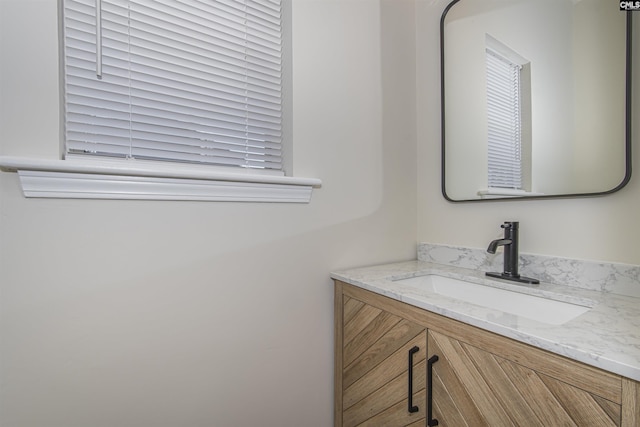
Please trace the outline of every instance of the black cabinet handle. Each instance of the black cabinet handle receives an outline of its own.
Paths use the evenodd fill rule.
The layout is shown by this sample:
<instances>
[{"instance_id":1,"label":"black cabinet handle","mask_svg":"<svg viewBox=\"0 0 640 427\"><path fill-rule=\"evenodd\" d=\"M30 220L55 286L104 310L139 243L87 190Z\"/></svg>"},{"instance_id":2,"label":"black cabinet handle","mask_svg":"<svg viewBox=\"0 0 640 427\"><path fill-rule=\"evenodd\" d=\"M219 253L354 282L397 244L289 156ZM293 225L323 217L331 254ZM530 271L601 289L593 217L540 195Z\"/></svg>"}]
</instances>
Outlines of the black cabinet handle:
<instances>
[{"instance_id":1,"label":"black cabinet handle","mask_svg":"<svg viewBox=\"0 0 640 427\"><path fill-rule=\"evenodd\" d=\"M439 356L435 355L428 359L427 364L428 377L427 378L427 426L432 427L438 425L438 420L432 418L433 412L433 387L432 383L433 371L433 364L439 360Z\"/></svg>"},{"instance_id":2,"label":"black cabinet handle","mask_svg":"<svg viewBox=\"0 0 640 427\"><path fill-rule=\"evenodd\" d=\"M409 350L408 355L408 413L414 413L419 411L418 406L413 406L413 355L419 351L419 347L415 346Z\"/></svg>"}]
</instances>

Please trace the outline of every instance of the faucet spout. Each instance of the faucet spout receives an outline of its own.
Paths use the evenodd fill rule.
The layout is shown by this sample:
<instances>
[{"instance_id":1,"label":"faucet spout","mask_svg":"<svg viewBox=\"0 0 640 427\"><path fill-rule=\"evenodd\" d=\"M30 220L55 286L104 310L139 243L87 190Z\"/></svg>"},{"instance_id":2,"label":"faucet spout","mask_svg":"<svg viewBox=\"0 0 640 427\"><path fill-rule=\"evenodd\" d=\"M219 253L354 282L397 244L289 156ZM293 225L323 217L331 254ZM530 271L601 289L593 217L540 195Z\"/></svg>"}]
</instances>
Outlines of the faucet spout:
<instances>
[{"instance_id":1,"label":"faucet spout","mask_svg":"<svg viewBox=\"0 0 640 427\"><path fill-rule=\"evenodd\" d=\"M499 239L491 241L487 250L488 253L495 254L498 247L499 246L505 246L510 245L514 242L510 239Z\"/></svg>"}]
</instances>

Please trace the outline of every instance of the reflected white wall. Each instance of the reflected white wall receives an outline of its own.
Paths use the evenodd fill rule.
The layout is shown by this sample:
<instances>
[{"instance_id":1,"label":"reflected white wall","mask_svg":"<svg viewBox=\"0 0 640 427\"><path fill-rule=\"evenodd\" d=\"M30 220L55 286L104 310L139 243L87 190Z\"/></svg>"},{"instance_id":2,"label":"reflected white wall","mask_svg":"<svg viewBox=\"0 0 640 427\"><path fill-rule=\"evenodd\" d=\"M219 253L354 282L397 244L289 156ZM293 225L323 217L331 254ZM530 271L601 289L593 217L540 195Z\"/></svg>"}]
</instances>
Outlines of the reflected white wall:
<instances>
[{"instance_id":1,"label":"reflected white wall","mask_svg":"<svg viewBox=\"0 0 640 427\"><path fill-rule=\"evenodd\" d=\"M620 24L624 13L599 0L582 0L574 6L573 23L573 68L578 71L573 81L574 89L575 126L573 143L574 147L572 186L578 192L592 191L596 189L603 191L614 188L623 181L625 166L625 146L619 142L625 140L625 94L623 82L625 74L625 44L620 41L625 39L625 25Z\"/></svg>"}]
</instances>

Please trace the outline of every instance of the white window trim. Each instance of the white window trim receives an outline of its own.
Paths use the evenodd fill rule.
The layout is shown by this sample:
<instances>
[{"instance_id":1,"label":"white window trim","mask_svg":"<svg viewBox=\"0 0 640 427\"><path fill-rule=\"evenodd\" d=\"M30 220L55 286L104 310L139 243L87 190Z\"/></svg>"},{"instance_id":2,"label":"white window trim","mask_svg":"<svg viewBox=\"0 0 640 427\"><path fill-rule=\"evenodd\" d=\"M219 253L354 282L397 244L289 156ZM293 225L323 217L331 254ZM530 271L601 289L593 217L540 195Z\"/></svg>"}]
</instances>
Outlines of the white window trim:
<instances>
[{"instance_id":1,"label":"white window trim","mask_svg":"<svg viewBox=\"0 0 640 427\"><path fill-rule=\"evenodd\" d=\"M214 170L207 168L194 168L192 164L185 167L178 165L164 165L134 161L85 161L40 159L6 156L0 156L0 169L6 172L18 172L24 196L30 198L101 199L130 200L172 200L304 203L310 202L313 188L322 186L321 180L313 178L303 178Z\"/></svg>"}]
</instances>

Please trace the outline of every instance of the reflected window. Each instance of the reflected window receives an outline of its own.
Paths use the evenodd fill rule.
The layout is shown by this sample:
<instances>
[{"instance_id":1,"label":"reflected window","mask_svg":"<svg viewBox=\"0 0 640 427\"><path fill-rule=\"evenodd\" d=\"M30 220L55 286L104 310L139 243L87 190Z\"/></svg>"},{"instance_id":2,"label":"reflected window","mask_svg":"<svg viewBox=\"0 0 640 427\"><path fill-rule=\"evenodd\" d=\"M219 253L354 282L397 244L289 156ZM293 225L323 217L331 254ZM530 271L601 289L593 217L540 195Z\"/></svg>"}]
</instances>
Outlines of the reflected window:
<instances>
[{"instance_id":1,"label":"reflected window","mask_svg":"<svg viewBox=\"0 0 640 427\"><path fill-rule=\"evenodd\" d=\"M487 90L488 154L488 188L530 191L531 118L530 113L530 93L529 62L517 53L487 34L486 57Z\"/></svg>"}]
</instances>

